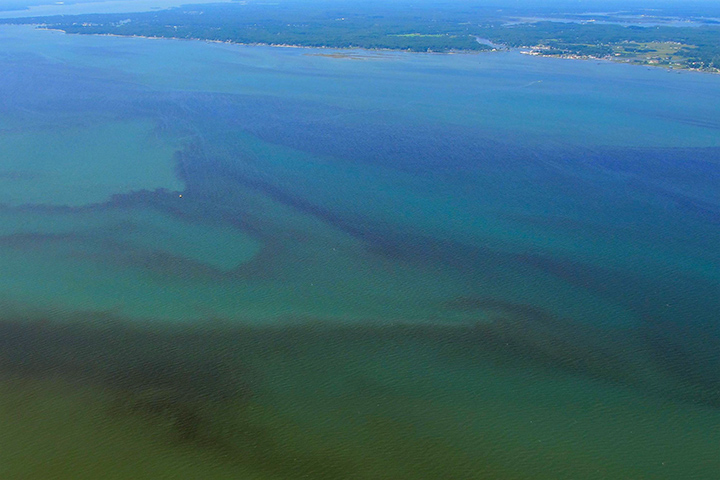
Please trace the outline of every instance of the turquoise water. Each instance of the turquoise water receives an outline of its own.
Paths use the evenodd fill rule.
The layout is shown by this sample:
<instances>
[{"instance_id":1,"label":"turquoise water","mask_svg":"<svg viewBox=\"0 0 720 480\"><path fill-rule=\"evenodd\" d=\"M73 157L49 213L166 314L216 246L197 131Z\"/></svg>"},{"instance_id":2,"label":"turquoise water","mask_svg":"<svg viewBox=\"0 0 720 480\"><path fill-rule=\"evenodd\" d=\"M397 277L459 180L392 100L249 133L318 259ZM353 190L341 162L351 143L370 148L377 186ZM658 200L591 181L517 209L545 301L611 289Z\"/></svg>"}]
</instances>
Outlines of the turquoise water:
<instances>
[{"instance_id":1,"label":"turquoise water","mask_svg":"<svg viewBox=\"0 0 720 480\"><path fill-rule=\"evenodd\" d=\"M13 420L2 444L7 478L158 478L158 471L179 478L715 478L720 417L720 228L720 77L607 63L531 57L513 51L466 55L375 53L228 45L205 42L72 36L22 27L1 28L0 125L0 305L3 309L0 414ZM77 415L74 425L52 420ZM89 448L98 460L90 462L81 453Z\"/></svg>"}]
</instances>

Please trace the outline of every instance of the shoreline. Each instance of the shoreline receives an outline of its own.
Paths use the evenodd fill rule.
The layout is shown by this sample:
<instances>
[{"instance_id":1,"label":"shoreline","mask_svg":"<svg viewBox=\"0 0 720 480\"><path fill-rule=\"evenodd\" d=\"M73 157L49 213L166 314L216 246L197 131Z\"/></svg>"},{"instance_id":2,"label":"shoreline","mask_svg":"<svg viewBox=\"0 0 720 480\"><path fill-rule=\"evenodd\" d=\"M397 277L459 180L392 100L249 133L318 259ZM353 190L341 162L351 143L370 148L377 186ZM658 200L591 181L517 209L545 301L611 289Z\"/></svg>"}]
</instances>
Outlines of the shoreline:
<instances>
[{"instance_id":1,"label":"shoreline","mask_svg":"<svg viewBox=\"0 0 720 480\"><path fill-rule=\"evenodd\" d=\"M677 67L646 63L636 62L618 59L614 57L602 57L586 56L570 54L544 54L531 49L535 47L520 47L514 50L519 50L520 54L543 58L551 58L571 60L598 61L606 62L616 64L621 64L665 70L669 72L688 72L709 74L716 75L720 74L720 69L713 70Z\"/></svg>"},{"instance_id":2,"label":"shoreline","mask_svg":"<svg viewBox=\"0 0 720 480\"><path fill-rule=\"evenodd\" d=\"M227 45L248 46L258 46L278 48L292 48L314 50L333 50L348 51L359 50L369 52L385 52L423 54L444 55L449 55L464 54L469 55L496 52L497 50L490 49L486 50L459 50L437 51L416 51L403 49L381 48L370 48L358 46L343 47L337 46L313 46L294 44L281 44L257 42L249 43L208 39L191 37L177 37L134 35L127 35L107 33L70 33L62 29L45 27L44 24L25 24L24 25L31 26L38 30L50 31L63 33L67 35L76 35L99 36L123 38L136 38L154 40L200 41L201 42Z\"/></svg>"},{"instance_id":3,"label":"shoreline","mask_svg":"<svg viewBox=\"0 0 720 480\"><path fill-rule=\"evenodd\" d=\"M63 33L67 35L83 35L102 36L122 38L137 38L153 40L201 41L207 43L243 46L257 46L279 48L290 48L314 50L359 51L367 52L388 53L392 52L397 53L429 54L440 55L453 55L460 54L469 55L515 51L524 55L539 57L573 60L600 61L612 63L661 69L671 72L689 72L719 75L720 69L713 70L676 67L622 60L611 57L599 57L568 54L550 55L539 52L531 46L513 47L507 46L503 49L473 50L421 51L385 48L369 48L357 46L346 47L312 46L293 44L277 44L258 42L249 43L198 38L191 38L137 35L127 35L108 33L70 33L62 29L48 27L44 24L25 24L36 29ZM342 54L337 56L330 54L317 54L329 58L346 59L351 58Z\"/></svg>"}]
</instances>

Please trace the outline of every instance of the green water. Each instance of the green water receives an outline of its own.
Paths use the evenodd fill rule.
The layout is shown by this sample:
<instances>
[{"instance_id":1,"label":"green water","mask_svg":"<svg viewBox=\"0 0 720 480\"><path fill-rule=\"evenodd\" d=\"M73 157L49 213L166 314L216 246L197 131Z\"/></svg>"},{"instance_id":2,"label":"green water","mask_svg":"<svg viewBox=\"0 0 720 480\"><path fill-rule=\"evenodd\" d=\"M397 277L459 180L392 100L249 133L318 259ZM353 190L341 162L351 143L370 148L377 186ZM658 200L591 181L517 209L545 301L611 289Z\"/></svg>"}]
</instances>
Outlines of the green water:
<instances>
[{"instance_id":1,"label":"green water","mask_svg":"<svg viewBox=\"0 0 720 480\"><path fill-rule=\"evenodd\" d=\"M71 36L21 27L2 27L0 127L0 478L201 478L712 479L717 476L720 417L720 249L720 134L720 77L603 63L534 58L511 52L464 55L373 53L355 59L324 57L325 50L235 46L196 42Z\"/></svg>"},{"instance_id":2,"label":"green water","mask_svg":"<svg viewBox=\"0 0 720 480\"><path fill-rule=\"evenodd\" d=\"M28 204L67 205L74 206L105 201L112 194L130 190L164 188L175 190L181 187L172 170L173 148L152 137L153 124L146 122L114 122L101 119L102 123L41 131L28 132L21 128L3 135L0 150L6 175L2 180L2 203L12 205Z\"/></svg>"}]
</instances>

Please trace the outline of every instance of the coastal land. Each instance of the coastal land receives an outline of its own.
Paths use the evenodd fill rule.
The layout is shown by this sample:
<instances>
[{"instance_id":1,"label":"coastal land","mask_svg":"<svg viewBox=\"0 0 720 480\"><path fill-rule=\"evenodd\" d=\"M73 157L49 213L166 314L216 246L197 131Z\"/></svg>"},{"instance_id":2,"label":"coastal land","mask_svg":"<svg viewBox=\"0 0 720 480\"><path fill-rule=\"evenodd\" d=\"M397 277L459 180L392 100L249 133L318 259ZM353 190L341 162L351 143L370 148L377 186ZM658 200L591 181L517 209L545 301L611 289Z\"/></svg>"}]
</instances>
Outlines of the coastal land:
<instances>
[{"instance_id":1,"label":"coastal land","mask_svg":"<svg viewBox=\"0 0 720 480\"><path fill-rule=\"evenodd\" d=\"M439 13L426 4L358 5L339 3L310 5L300 2L277 4L245 2L241 4L202 4L149 12L108 14L67 15L5 19L0 23L31 24L75 34L94 34L156 38L194 39L219 42L307 47L352 48L422 52L476 52L518 48L531 55L568 58L599 59L650 66L720 73L720 22L715 21L712 12L691 12L656 9L593 14L558 12L537 14L530 10L495 9L472 4L450 6Z\"/></svg>"}]
</instances>

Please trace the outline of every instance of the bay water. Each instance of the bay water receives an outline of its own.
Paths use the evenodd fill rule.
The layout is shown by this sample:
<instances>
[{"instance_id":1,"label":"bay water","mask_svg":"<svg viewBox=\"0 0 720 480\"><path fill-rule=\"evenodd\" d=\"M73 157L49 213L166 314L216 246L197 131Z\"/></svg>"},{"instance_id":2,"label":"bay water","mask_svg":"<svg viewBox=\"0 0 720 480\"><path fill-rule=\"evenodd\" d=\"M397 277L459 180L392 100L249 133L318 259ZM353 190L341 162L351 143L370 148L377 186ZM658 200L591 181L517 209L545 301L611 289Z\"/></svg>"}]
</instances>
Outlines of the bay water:
<instances>
[{"instance_id":1,"label":"bay water","mask_svg":"<svg viewBox=\"0 0 720 480\"><path fill-rule=\"evenodd\" d=\"M427 478L488 479L715 478L720 467L720 107L720 76L600 62L530 57L514 51L443 55L233 45L196 41L84 36L14 26L0 28L0 350L0 475L4 478Z\"/></svg>"}]
</instances>

